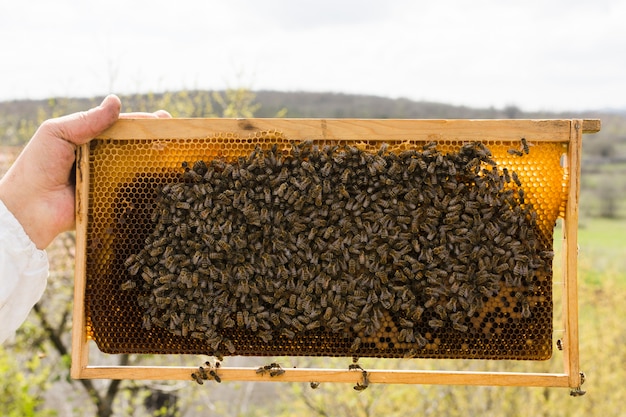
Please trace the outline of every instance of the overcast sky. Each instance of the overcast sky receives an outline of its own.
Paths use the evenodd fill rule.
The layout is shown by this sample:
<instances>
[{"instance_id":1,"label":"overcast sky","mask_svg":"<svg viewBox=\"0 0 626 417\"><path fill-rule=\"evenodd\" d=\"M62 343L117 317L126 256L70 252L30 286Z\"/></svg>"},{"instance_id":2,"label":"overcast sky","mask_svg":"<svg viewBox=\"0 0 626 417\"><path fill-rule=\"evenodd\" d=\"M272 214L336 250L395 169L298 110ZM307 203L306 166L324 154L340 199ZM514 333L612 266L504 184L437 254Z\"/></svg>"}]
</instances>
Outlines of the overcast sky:
<instances>
[{"instance_id":1,"label":"overcast sky","mask_svg":"<svg viewBox=\"0 0 626 417\"><path fill-rule=\"evenodd\" d=\"M516 105L524 110L570 111L626 107L626 0L527 0L523 1L465 0L227 0L219 1L195 0L109 0L105 1L50 0L0 1L0 100L62 96L82 97L112 93L158 92L182 89L219 89L234 87L288 91L337 92L380 95L479 107Z\"/></svg>"}]
</instances>

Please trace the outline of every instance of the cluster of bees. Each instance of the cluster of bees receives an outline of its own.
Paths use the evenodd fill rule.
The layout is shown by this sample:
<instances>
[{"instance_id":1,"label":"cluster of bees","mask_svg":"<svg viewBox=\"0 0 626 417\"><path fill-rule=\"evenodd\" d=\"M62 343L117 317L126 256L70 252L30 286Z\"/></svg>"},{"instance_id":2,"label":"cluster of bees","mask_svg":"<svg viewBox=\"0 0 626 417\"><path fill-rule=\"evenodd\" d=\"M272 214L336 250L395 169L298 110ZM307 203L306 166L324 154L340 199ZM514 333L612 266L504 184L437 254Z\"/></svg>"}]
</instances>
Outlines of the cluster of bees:
<instances>
[{"instance_id":1,"label":"cluster of bees","mask_svg":"<svg viewBox=\"0 0 626 417\"><path fill-rule=\"evenodd\" d=\"M135 289L144 312L143 325L148 330L157 325L175 335L203 340L213 353L234 354L237 350L232 331L244 331L267 344L319 331L351 338L347 354L359 355L362 340L381 331L383 315L395 318L399 341L422 349L428 342L425 335L436 329L451 328L460 333L472 333L472 320L489 300L505 290L516 294L523 319L532 315L527 296L532 290L535 271L550 268L552 252L542 251L535 235L535 212L525 198L517 173L497 167L488 148L478 142L465 143L457 152L441 153L433 141L420 149L390 148L384 143L375 153L350 145L319 146L309 141L284 149L258 147L248 155L231 162L217 159L184 163L180 181L163 185L150 221L155 225L143 248L124 261L132 279L122 284L124 290Z\"/></svg>"},{"instance_id":2,"label":"cluster of bees","mask_svg":"<svg viewBox=\"0 0 626 417\"><path fill-rule=\"evenodd\" d=\"M199 366L197 371L191 373L191 378L195 381L202 386L205 380L213 380L217 382L217 383L221 383L221 378L217 372L221 365L221 361L216 361L214 364L206 360L204 366Z\"/></svg>"}]
</instances>

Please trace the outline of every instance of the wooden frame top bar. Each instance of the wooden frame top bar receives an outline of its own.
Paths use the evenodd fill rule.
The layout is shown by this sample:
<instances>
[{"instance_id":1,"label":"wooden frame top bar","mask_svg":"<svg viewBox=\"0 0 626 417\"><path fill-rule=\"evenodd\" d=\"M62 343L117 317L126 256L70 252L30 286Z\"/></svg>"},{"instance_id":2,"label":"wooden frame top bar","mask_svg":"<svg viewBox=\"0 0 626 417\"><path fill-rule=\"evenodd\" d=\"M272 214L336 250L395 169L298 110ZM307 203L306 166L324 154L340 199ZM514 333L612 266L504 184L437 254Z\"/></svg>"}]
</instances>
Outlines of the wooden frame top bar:
<instances>
[{"instance_id":1,"label":"wooden frame top bar","mask_svg":"<svg viewBox=\"0 0 626 417\"><path fill-rule=\"evenodd\" d=\"M569 142L569 133L570 119L546 119L540 120L518 119L333 119L296 118L292 119L253 118L249 119L200 118L178 119L122 119L97 137L97 139L135 140L192 139L202 139L226 132L245 137L261 132L278 132L288 139L308 140L438 140L517 141L521 139L520 132L524 132L529 141ZM594 119L583 120L583 133L593 133L600 130L600 120Z\"/></svg>"}]
</instances>

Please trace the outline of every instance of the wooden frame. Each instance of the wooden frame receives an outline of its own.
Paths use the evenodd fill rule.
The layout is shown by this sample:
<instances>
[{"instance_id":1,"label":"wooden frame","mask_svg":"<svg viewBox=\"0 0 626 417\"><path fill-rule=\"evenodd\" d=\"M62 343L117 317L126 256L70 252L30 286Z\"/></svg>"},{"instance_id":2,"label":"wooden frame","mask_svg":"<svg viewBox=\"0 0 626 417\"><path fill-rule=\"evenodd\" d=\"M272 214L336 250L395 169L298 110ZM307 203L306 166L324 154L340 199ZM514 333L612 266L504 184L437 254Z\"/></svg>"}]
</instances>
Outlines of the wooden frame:
<instances>
[{"instance_id":1,"label":"wooden frame","mask_svg":"<svg viewBox=\"0 0 626 417\"><path fill-rule=\"evenodd\" d=\"M579 389L583 381L579 366L577 268L577 232L582 134L600 131L600 120L565 119L551 120L366 120L344 119L184 119L152 120L132 119L122 120L96 138L127 140L181 138L181 133L187 138L203 138L218 132L238 132L245 136L258 131L279 131L288 138L321 140L344 139L379 140L401 140L405 139L487 141L492 140L518 142L521 135L532 135L534 141L561 142L568 145L567 162L569 180L563 230L563 339L563 372L557 373L483 372L398 370L368 370L370 383L568 387ZM106 366L90 366L84 302L86 283L85 271L89 170L89 144L78 147L76 211L77 217L77 238L75 300L73 315L72 358L71 377L76 378L191 380L192 367ZM218 373L223 381L330 382L358 382L361 376L344 369L287 369L285 373L274 379L256 372L256 368L222 367Z\"/></svg>"}]
</instances>

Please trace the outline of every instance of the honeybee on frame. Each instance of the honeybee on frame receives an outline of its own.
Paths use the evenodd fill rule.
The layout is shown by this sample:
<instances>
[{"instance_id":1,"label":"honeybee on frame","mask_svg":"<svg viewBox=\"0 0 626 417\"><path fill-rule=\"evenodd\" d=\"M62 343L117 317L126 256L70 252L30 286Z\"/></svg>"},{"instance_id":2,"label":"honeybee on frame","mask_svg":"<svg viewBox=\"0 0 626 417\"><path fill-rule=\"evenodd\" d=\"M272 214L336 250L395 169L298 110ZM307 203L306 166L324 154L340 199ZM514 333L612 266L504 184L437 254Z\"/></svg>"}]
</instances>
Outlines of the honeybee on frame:
<instances>
[{"instance_id":1,"label":"honeybee on frame","mask_svg":"<svg viewBox=\"0 0 626 417\"><path fill-rule=\"evenodd\" d=\"M521 139L522 149L525 154L529 154L529 145L527 141L523 136Z\"/></svg>"}]
</instances>

